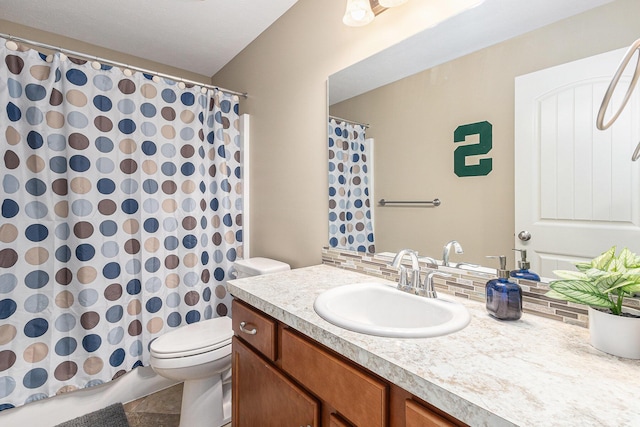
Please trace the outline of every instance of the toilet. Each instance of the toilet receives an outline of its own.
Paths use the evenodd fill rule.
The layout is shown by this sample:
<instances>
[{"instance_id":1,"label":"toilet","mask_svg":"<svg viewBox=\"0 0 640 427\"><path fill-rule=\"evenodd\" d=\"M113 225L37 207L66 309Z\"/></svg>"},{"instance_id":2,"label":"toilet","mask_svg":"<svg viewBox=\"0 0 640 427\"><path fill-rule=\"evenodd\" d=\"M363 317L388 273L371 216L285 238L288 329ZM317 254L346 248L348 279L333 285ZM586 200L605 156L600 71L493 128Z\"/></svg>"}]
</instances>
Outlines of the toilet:
<instances>
[{"instance_id":1,"label":"toilet","mask_svg":"<svg viewBox=\"0 0 640 427\"><path fill-rule=\"evenodd\" d=\"M184 382L181 410L180 427L219 427L231 422L231 341L233 334L231 317L220 317L189 324L164 334L153 341L150 346L150 365L157 374L170 379ZM232 278L242 278L290 270L290 265L272 259L256 257L235 261L230 273Z\"/></svg>"}]
</instances>

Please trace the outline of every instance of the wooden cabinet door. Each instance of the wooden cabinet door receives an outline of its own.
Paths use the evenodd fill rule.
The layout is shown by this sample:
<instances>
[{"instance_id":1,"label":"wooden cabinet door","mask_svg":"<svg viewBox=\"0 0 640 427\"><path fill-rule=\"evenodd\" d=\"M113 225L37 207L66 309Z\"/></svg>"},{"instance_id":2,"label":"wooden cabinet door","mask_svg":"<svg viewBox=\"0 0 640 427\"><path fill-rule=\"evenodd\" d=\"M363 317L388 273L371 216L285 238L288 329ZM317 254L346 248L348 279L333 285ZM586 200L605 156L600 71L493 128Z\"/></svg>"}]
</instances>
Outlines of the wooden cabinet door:
<instances>
[{"instance_id":1,"label":"wooden cabinet door","mask_svg":"<svg viewBox=\"0 0 640 427\"><path fill-rule=\"evenodd\" d=\"M322 401L327 403L352 423L360 427L387 427L388 399L388 387L385 383L347 362L344 359L331 354L309 340L289 329L283 329L281 336L281 352L280 357L282 369Z\"/></svg>"},{"instance_id":2,"label":"wooden cabinet door","mask_svg":"<svg viewBox=\"0 0 640 427\"><path fill-rule=\"evenodd\" d=\"M457 425L431 411L425 407L411 400L407 400L405 405L406 423L406 427L454 427Z\"/></svg>"},{"instance_id":3,"label":"wooden cabinet door","mask_svg":"<svg viewBox=\"0 0 640 427\"><path fill-rule=\"evenodd\" d=\"M233 376L232 383L233 391L232 398L233 410L232 423L233 427L281 427L286 426L319 427L319 405L317 401L294 383L285 377L270 364L255 353L238 339L233 337Z\"/></svg>"},{"instance_id":4,"label":"wooden cabinet door","mask_svg":"<svg viewBox=\"0 0 640 427\"><path fill-rule=\"evenodd\" d=\"M329 418L329 427L352 427L349 423L342 419L341 417L334 413L332 413Z\"/></svg>"}]
</instances>

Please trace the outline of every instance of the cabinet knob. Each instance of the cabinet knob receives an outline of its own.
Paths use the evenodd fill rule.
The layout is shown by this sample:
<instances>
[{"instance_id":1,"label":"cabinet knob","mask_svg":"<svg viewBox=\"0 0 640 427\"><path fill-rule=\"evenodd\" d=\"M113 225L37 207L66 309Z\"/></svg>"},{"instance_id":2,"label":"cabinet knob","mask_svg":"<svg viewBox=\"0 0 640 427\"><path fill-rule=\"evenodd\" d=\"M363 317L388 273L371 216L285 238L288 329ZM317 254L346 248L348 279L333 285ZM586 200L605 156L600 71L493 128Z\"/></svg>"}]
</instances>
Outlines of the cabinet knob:
<instances>
[{"instance_id":1,"label":"cabinet knob","mask_svg":"<svg viewBox=\"0 0 640 427\"><path fill-rule=\"evenodd\" d=\"M250 335L254 335L257 334L257 330L255 327L252 329L246 329L247 323L243 321L239 325L241 331L245 333Z\"/></svg>"}]
</instances>

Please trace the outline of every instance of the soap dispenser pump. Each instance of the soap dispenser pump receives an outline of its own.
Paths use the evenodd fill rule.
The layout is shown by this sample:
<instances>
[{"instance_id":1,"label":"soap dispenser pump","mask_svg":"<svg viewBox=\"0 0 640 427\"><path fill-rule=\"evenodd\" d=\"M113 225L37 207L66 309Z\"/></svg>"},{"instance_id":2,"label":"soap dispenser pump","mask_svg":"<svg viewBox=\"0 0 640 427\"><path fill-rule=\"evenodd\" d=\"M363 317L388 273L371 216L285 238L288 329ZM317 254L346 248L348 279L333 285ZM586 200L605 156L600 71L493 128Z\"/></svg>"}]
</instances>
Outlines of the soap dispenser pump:
<instances>
[{"instance_id":1,"label":"soap dispenser pump","mask_svg":"<svg viewBox=\"0 0 640 427\"><path fill-rule=\"evenodd\" d=\"M511 271L510 276L517 279L524 279L534 281L540 281L540 276L537 274L529 270L530 264L527 260L527 255L526 250L516 249L512 250L520 252L521 256L521 261L518 261L518 270Z\"/></svg>"},{"instance_id":2,"label":"soap dispenser pump","mask_svg":"<svg viewBox=\"0 0 640 427\"><path fill-rule=\"evenodd\" d=\"M509 280L510 272L506 268L506 256L488 256L488 258L499 258L500 267L497 271L498 277L486 283L486 308L490 315L501 320L517 320L521 318L522 314L522 291L519 285Z\"/></svg>"}]
</instances>

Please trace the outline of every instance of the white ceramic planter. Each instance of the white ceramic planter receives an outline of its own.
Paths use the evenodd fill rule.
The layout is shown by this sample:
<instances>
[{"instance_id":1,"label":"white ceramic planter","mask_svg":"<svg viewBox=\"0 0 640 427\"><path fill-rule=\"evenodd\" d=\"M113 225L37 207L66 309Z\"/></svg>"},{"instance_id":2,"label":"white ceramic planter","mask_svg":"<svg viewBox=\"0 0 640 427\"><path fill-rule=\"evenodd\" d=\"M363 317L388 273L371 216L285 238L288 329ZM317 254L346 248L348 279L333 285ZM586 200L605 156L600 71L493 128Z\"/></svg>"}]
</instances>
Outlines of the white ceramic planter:
<instances>
[{"instance_id":1,"label":"white ceramic planter","mask_svg":"<svg viewBox=\"0 0 640 427\"><path fill-rule=\"evenodd\" d=\"M590 338L591 345L598 350L620 357L632 359L640 359L640 318L636 318L617 316L588 307ZM632 309L624 309L624 311L640 316L640 311Z\"/></svg>"}]
</instances>

